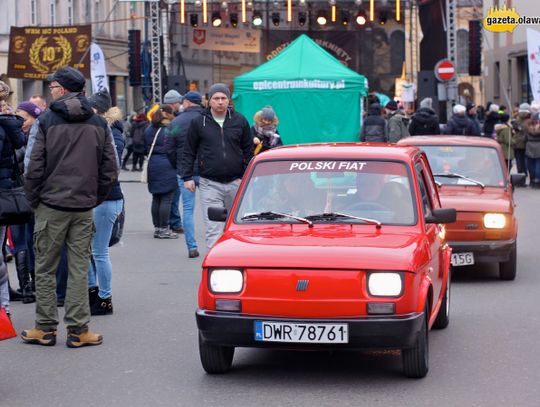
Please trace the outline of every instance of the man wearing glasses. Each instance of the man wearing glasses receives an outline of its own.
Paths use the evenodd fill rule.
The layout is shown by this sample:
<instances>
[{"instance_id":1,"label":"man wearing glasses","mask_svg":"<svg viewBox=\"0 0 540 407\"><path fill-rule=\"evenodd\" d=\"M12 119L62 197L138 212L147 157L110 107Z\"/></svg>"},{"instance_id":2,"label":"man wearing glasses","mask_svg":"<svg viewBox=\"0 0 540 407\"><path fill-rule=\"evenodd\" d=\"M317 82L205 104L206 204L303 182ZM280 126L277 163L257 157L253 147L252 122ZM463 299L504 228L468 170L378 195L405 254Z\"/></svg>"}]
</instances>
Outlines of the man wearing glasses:
<instances>
[{"instance_id":1,"label":"man wearing glasses","mask_svg":"<svg viewBox=\"0 0 540 407\"><path fill-rule=\"evenodd\" d=\"M102 336L88 330L90 314L87 285L87 275L90 258L90 246L93 233L92 209L105 200L118 176L118 164L110 130L105 120L94 113L86 98L82 94L86 80L79 71L70 67L64 67L55 72L49 79L51 83L49 87L53 101L46 112L41 115L35 133L35 141L30 153L26 174L25 191L30 203L35 210L35 222L34 235L35 243L36 315L35 328L23 331L21 337L25 342L49 346L55 345L58 317L55 275L64 242L68 251L68 285L65 302L65 322L67 329L67 346L72 348L102 344Z\"/></svg>"}]
</instances>

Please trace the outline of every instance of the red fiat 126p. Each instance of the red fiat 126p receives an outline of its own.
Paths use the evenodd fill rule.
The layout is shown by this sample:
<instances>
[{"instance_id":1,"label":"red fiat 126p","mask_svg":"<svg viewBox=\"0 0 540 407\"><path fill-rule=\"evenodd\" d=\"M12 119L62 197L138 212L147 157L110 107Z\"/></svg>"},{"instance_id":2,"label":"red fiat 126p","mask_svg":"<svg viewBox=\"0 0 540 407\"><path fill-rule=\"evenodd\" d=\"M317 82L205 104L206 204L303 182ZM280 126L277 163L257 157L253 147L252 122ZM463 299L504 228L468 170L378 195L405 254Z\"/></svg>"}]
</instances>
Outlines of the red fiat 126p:
<instances>
[{"instance_id":1,"label":"red fiat 126p","mask_svg":"<svg viewBox=\"0 0 540 407\"><path fill-rule=\"evenodd\" d=\"M435 184L424 153L416 147L338 143L287 147L270 150L252 159L229 215L224 208L208 208L210 220L226 222L224 233L203 261L196 318L199 331L199 347L202 366L209 373L223 373L230 369L235 347L253 347L313 349L401 349L404 373L410 377L424 377L428 371L428 332L432 327L445 328L449 322L451 250L445 241L445 227L441 224L455 221L455 209L442 209Z\"/></svg>"}]
</instances>

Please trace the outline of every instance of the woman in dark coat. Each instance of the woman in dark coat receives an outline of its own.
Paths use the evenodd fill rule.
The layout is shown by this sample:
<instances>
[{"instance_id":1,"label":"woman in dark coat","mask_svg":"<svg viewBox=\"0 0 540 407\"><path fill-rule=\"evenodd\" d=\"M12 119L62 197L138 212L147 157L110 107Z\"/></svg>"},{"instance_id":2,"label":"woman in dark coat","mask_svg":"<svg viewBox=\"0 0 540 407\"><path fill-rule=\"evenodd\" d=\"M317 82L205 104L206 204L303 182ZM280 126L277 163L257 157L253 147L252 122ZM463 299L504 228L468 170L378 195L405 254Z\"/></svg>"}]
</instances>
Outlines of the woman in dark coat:
<instances>
[{"instance_id":1,"label":"woman in dark coat","mask_svg":"<svg viewBox=\"0 0 540 407\"><path fill-rule=\"evenodd\" d=\"M170 230L169 223L170 212L174 193L178 186L177 182L176 171L172 166L167 156L166 141L167 132L174 115L171 107L167 105L163 105L153 114L152 123L145 132L145 152L148 156L148 189L152 196L152 205L151 210L153 223L155 228L154 235L155 238L169 239L174 239L178 238L178 234Z\"/></svg>"},{"instance_id":2,"label":"woman in dark coat","mask_svg":"<svg viewBox=\"0 0 540 407\"><path fill-rule=\"evenodd\" d=\"M24 146L25 142L25 138L21 130L24 120L19 116L14 115L6 111L2 110L0 113L0 189L10 189L15 187L14 183L12 179L14 163L14 150L18 149ZM4 308L9 315L10 311L9 294L9 289L7 277L7 267L5 263L2 251L0 249L0 308ZM0 80L0 101L5 103L10 91L9 86ZM2 248L6 233L6 226L0 226L0 246Z\"/></svg>"}]
</instances>

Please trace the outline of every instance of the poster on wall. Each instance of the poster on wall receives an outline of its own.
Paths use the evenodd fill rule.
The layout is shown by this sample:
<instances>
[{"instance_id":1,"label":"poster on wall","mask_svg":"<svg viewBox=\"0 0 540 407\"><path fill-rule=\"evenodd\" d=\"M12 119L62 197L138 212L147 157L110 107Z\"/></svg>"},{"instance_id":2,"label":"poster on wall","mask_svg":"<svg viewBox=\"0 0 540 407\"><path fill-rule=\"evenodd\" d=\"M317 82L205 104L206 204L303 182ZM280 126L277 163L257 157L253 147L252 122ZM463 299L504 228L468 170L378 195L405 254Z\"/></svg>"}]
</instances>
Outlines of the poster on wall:
<instances>
[{"instance_id":1,"label":"poster on wall","mask_svg":"<svg viewBox=\"0 0 540 407\"><path fill-rule=\"evenodd\" d=\"M527 40L528 60L529 76L532 95L534 100L540 101L540 32L529 28L527 30Z\"/></svg>"},{"instance_id":2,"label":"poster on wall","mask_svg":"<svg viewBox=\"0 0 540 407\"><path fill-rule=\"evenodd\" d=\"M194 28L190 31L189 40L189 48L196 49L218 51L260 53L260 30L248 29L212 28Z\"/></svg>"},{"instance_id":3,"label":"poster on wall","mask_svg":"<svg viewBox=\"0 0 540 407\"><path fill-rule=\"evenodd\" d=\"M88 49L91 42L91 25L74 26L34 27L11 27L9 44L8 63L8 77L13 78L42 80L61 67L70 66L79 69L86 78L90 77L90 54Z\"/></svg>"}]
</instances>

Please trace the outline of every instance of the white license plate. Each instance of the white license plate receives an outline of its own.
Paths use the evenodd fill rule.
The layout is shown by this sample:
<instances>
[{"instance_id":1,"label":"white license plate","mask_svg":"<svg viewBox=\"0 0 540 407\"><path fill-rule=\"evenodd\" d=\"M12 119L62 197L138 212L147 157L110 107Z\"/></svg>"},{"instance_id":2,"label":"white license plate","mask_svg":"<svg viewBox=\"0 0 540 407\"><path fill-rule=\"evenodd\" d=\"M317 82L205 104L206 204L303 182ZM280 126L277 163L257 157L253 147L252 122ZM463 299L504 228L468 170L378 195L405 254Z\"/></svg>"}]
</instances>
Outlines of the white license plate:
<instances>
[{"instance_id":1,"label":"white license plate","mask_svg":"<svg viewBox=\"0 0 540 407\"><path fill-rule=\"evenodd\" d=\"M471 252L465 252L461 253L453 253L451 257L451 260L452 266L458 266L473 265L474 263L474 254Z\"/></svg>"},{"instance_id":2,"label":"white license plate","mask_svg":"<svg viewBox=\"0 0 540 407\"><path fill-rule=\"evenodd\" d=\"M298 343L348 343L348 324L320 324L304 323L282 322L277 322L255 321L255 341L281 342Z\"/></svg>"}]
</instances>

